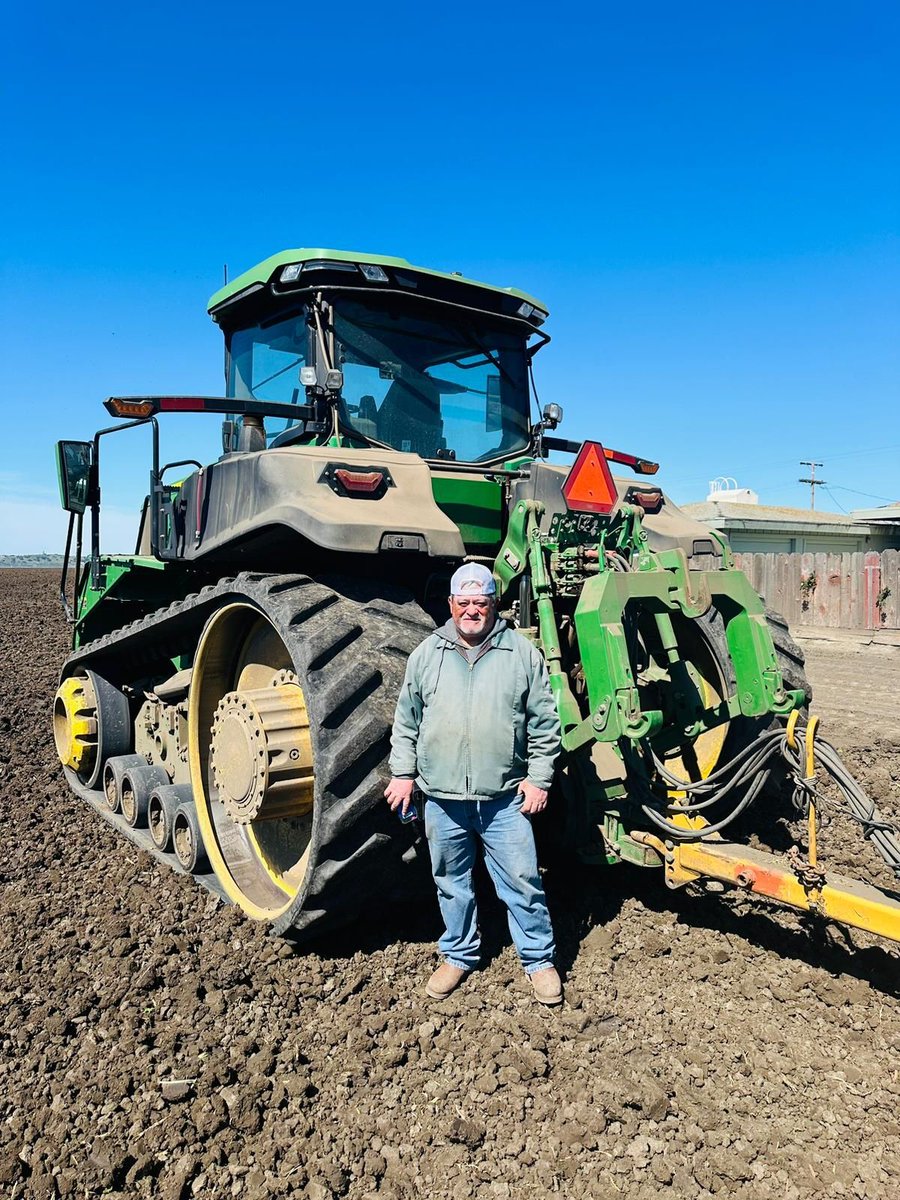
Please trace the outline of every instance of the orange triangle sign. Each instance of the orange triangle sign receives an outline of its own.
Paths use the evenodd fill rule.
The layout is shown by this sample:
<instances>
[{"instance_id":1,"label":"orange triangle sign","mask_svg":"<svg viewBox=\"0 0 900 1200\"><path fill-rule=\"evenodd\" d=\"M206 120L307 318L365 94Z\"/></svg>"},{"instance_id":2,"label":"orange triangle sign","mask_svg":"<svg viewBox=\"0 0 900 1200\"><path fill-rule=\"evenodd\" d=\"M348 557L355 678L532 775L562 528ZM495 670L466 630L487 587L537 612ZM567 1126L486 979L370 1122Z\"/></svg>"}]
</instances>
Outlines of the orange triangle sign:
<instances>
[{"instance_id":1,"label":"orange triangle sign","mask_svg":"<svg viewBox=\"0 0 900 1200\"><path fill-rule=\"evenodd\" d=\"M608 514L615 507L618 497L617 490L608 466L603 446L599 443L585 441L562 487L562 493L570 510Z\"/></svg>"}]
</instances>

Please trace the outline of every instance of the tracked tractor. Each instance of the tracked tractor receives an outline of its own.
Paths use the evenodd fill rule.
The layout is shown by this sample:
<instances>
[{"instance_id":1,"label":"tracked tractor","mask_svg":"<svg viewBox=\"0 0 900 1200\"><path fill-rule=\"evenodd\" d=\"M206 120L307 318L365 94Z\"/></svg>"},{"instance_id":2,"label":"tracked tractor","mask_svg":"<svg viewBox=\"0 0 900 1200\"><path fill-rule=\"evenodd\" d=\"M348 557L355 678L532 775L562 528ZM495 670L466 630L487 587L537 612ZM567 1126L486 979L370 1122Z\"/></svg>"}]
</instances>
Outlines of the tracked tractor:
<instances>
[{"instance_id":1,"label":"tracked tractor","mask_svg":"<svg viewBox=\"0 0 900 1200\"><path fill-rule=\"evenodd\" d=\"M392 715L408 654L445 614L450 575L466 559L490 565L505 617L544 654L564 733L549 829L555 845L587 862L657 868L671 887L711 880L893 937L900 937L900 905L891 892L827 875L817 859L818 814L824 802L841 808L881 852L890 873L900 870L899 842L828 746L818 744L800 650L734 564L726 539L684 516L655 482L657 464L595 441L571 442L559 436L560 406L536 407L531 362L545 343L546 307L525 293L411 265L403 259L317 249L284 251L243 274L213 296L208 309L226 338L225 395L113 397L105 405L115 422L84 441L57 444L62 505L71 513L61 596L75 633L53 708L56 746L68 784L121 832L283 934L301 935L360 917L385 897L414 893L424 882L415 843L382 801ZM152 463L133 555L100 553L101 449L141 428L151 431ZM778 772L790 780L810 833L792 856L781 858L729 838L747 822L766 779ZM222 420L222 450L215 462L160 461L159 426L188 412L215 414Z\"/></svg>"}]
</instances>

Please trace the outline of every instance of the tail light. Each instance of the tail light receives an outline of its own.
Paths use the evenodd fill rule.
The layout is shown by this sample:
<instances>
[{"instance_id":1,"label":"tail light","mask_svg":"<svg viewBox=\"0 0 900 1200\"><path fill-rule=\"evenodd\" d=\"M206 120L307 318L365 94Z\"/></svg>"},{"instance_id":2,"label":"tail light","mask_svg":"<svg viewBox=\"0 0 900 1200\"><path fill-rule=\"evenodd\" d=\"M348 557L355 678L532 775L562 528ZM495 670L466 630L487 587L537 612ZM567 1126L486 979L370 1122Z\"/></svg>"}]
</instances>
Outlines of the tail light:
<instances>
[{"instance_id":1,"label":"tail light","mask_svg":"<svg viewBox=\"0 0 900 1200\"><path fill-rule=\"evenodd\" d=\"M385 467L375 465L355 466L340 462L327 464L319 479L320 483L327 484L335 494L340 496L378 500L382 498L388 489L395 486L389 470Z\"/></svg>"},{"instance_id":2,"label":"tail light","mask_svg":"<svg viewBox=\"0 0 900 1200\"><path fill-rule=\"evenodd\" d=\"M378 471L360 472L338 467L334 472L335 477L347 492L358 494L372 495L384 484L384 472Z\"/></svg>"},{"instance_id":3,"label":"tail light","mask_svg":"<svg viewBox=\"0 0 900 1200\"><path fill-rule=\"evenodd\" d=\"M653 514L657 513L661 508L663 503L663 496L660 488L645 488L631 487L626 494L624 502L640 506L646 512Z\"/></svg>"}]
</instances>

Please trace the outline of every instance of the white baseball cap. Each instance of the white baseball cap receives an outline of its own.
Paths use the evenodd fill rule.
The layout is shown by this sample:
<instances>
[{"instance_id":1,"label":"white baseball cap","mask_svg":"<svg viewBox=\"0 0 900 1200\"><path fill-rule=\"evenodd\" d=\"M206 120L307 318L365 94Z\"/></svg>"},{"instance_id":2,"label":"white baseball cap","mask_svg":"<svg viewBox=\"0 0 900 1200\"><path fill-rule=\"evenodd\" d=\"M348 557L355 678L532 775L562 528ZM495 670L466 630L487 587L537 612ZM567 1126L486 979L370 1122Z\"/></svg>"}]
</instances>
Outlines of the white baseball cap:
<instances>
[{"instance_id":1,"label":"white baseball cap","mask_svg":"<svg viewBox=\"0 0 900 1200\"><path fill-rule=\"evenodd\" d=\"M458 568L452 577L450 587L451 595L457 596L464 595L476 595L493 596L496 592L496 585L492 574L488 568L481 563L471 562Z\"/></svg>"}]
</instances>

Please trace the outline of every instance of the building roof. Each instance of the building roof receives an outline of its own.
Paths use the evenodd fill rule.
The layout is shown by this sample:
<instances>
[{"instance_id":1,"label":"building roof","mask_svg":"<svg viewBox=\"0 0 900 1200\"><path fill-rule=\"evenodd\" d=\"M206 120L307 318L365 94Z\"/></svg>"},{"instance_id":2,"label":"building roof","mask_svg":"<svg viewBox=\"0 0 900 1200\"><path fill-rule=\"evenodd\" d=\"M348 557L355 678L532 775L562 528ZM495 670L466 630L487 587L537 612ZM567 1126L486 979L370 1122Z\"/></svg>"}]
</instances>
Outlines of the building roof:
<instances>
[{"instance_id":1,"label":"building roof","mask_svg":"<svg viewBox=\"0 0 900 1200\"><path fill-rule=\"evenodd\" d=\"M732 528L756 528L785 529L823 532L860 532L860 524L848 515L786 507L718 501L708 501L681 506L683 510L695 518L711 524L725 523Z\"/></svg>"},{"instance_id":2,"label":"building roof","mask_svg":"<svg viewBox=\"0 0 900 1200\"><path fill-rule=\"evenodd\" d=\"M772 533L784 532L822 536L882 536L894 533L900 536L900 505L896 510L896 516L893 521L883 518L873 522L858 519L860 514L840 514L787 507L716 501L707 501L680 506L685 513L723 532L742 530Z\"/></svg>"},{"instance_id":3,"label":"building roof","mask_svg":"<svg viewBox=\"0 0 900 1200\"><path fill-rule=\"evenodd\" d=\"M851 514L855 520L880 524L884 522L900 525L900 500L889 504L873 508L853 510Z\"/></svg>"}]
</instances>

